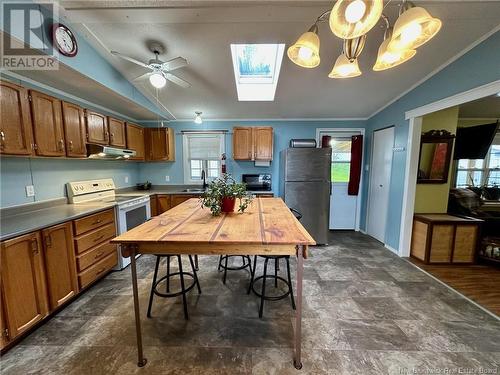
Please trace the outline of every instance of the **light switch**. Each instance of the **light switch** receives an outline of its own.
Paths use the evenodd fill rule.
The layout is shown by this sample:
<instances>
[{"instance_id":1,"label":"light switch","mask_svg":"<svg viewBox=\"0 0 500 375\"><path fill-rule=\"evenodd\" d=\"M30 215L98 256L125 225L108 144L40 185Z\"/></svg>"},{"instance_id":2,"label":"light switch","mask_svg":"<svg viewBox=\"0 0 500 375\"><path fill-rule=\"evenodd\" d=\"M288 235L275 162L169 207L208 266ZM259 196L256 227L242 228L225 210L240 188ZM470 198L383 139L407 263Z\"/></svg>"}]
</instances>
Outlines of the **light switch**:
<instances>
[{"instance_id":1,"label":"light switch","mask_svg":"<svg viewBox=\"0 0 500 375\"><path fill-rule=\"evenodd\" d=\"M129 176L125 176L125 183L129 183Z\"/></svg>"},{"instance_id":2,"label":"light switch","mask_svg":"<svg viewBox=\"0 0 500 375\"><path fill-rule=\"evenodd\" d=\"M170 181L170 176L168 175L165 176L165 181L168 182Z\"/></svg>"},{"instance_id":3,"label":"light switch","mask_svg":"<svg viewBox=\"0 0 500 375\"><path fill-rule=\"evenodd\" d=\"M27 197L31 197L35 196L35 192L34 187L33 185L27 185L26 187L25 185L26 195Z\"/></svg>"}]
</instances>

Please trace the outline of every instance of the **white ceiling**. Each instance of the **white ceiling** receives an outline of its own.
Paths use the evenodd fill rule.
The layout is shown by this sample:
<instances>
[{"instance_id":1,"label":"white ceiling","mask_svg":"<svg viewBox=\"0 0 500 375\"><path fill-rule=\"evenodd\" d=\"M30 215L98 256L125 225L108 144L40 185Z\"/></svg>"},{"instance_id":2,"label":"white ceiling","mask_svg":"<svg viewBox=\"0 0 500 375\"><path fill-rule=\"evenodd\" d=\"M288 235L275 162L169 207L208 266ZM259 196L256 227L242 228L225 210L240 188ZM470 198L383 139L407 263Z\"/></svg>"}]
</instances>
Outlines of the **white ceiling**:
<instances>
[{"instance_id":1,"label":"white ceiling","mask_svg":"<svg viewBox=\"0 0 500 375\"><path fill-rule=\"evenodd\" d=\"M161 58L165 60L181 55L188 60L189 66L175 73L193 84L188 90L169 83L160 93L159 101L172 113L171 119L193 119L195 111L203 111L203 119L314 118L366 118L448 62L483 36L498 26L500 18L500 1L416 1L417 5L424 5L432 15L443 20L442 31L426 45L420 48L414 59L396 68L378 73L371 70L379 45L383 38L382 24L376 26L368 35L368 40L359 62L363 73L361 77L345 80L333 80L326 77L341 49L341 40L332 35L327 23L320 24L321 52L322 64L314 70L300 68L284 58L274 102L238 102L236 92L229 45L233 43L262 43L281 42L289 45L312 24L317 16L331 7L332 2L318 1L196 1L65 1L61 2L66 14L93 46L130 80L144 73L144 69L110 54L108 50L116 50L145 62L152 57L147 47L148 41L155 40L164 44L168 50ZM399 1L391 1L384 11L393 23L397 14ZM147 82L135 85L150 98L154 97L151 87Z\"/></svg>"}]
</instances>

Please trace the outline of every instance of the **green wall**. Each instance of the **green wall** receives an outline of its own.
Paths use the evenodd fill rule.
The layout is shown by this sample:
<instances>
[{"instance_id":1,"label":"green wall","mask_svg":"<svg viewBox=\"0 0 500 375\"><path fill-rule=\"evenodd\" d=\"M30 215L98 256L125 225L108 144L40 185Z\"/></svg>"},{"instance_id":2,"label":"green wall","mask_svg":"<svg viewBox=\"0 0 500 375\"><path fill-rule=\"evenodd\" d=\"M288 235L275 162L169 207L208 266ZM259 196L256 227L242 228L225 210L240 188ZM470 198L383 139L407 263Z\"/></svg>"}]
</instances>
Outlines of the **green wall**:
<instances>
[{"instance_id":1,"label":"green wall","mask_svg":"<svg viewBox=\"0 0 500 375\"><path fill-rule=\"evenodd\" d=\"M452 163L450 163L450 168L447 183L441 184L417 184L415 200L415 213L447 213L448 199L452 176ZM443 129L448 130L451 134L456 134L458 119L459 107L457 106L423 116L422 132L426 132L430 130L439 130Z\"/></svg>"}]
</instances>

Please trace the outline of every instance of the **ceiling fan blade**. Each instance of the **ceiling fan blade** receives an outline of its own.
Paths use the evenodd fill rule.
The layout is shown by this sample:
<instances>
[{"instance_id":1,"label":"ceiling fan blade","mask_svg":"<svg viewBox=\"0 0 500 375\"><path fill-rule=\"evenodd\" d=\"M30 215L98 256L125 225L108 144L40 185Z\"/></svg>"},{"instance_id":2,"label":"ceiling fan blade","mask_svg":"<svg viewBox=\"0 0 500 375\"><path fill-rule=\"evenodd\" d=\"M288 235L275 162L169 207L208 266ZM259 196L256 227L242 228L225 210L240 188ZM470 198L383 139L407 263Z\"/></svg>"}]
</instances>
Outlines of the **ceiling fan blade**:
<instances>
[{"instance_id":1,"label":"ceiling fan blade","mask_svg":"<svg viewBox=\"0 0 500 375\"><path fill-rule=\"evenodd\" d=\"M147 79L151 74L151 72L147 72L133 79L132 81L139 81Z\"/></svg>"},{"instance_id":2,"label":"ceiling fan blade","mask_svg":"<svg viewBox=\"0 0 500 375\"><path fill-rule=\"evenodd\" d=\"M171 73L169 73L165 72L164 74L166 79L167 79L176 84L184 88L188 88L192 86L191 85L190 83Z\"/></svg>"},{"instance_id":3,"label":"ceiling fan blade","mask_svg":"<svg viewBox=\"0 0 500 375\"><path fill-rule=\"evenodd\" d=\"M149 65L145 63L139 61L135 59L128 56L122 54L116 51L110 51L111 53L112 54L119 57L129 61L140 66L150 69Z\"/></svg>"},{"instance_id":4,"label":"ceiling fan blade","mask_svg":"<svg viewBox=\"0 0 500 375\"><path fill-rule=\"evenodd\" d=\"M172 59L163 63L162 66L162 70L171 71L181 68L187 65L188 63L186 59L182 57L178 57L173 59Z\"/></svg>"}]
</instances>

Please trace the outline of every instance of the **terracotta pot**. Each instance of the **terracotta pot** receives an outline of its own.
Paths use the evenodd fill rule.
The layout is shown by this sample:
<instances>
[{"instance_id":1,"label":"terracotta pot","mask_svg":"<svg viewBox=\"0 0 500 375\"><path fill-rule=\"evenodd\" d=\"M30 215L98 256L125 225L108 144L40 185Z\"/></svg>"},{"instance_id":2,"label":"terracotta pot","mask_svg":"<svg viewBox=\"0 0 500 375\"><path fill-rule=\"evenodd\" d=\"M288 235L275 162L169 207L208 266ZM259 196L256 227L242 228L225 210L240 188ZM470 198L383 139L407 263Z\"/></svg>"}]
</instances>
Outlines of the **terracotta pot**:
<instances>
[{"instance_id":1,"label":"terracotta pot","mask_svg":"<svg viewBox=\"0 0 500 375\"><path fill-rule=\"evenodd\" d=\"M236 198L232 197L223 197L222 200L222 212L234 212Z\"/></svg>"}]
</instances>

